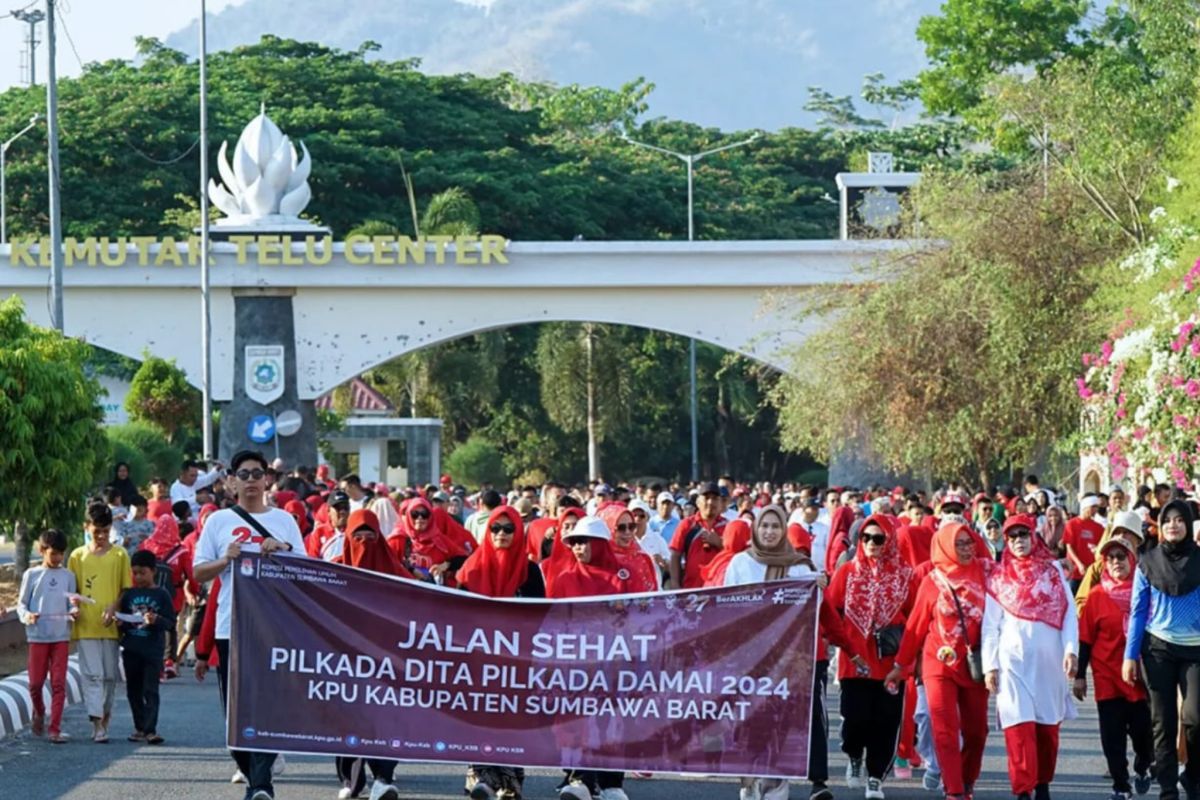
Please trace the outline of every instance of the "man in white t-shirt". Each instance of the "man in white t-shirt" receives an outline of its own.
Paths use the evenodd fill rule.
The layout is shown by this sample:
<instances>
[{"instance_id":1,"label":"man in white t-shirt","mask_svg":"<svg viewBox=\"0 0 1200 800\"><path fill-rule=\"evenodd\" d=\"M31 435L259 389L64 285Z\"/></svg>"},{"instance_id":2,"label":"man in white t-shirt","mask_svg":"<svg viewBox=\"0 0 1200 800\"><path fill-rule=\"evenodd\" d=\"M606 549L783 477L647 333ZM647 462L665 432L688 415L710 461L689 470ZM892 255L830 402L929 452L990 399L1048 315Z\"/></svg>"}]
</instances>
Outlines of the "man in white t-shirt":
<instances>
[{"instance_id":1,"label":"man in white t-shirt","mask_svg":"<svg viewBox=\"0 0 1200 800\"><path fill-rule=\"evenodd\" d=\"M288 512L266 506L267 461L261 453L241 450L231 461L232 487L237 494L240 507L272 535L267 538L233 509L220 510L209 516L197 543L194 559L194 575L197 583L205 583L220 575L222 582L217 600L218 608L215 631L216 646L220 659L218 674L223 703L227 703L227 672L229 661L229 644L232 631L232 564L243 551L265 553L292 552L298 557L305 557L304 543L295 519ZM247 800L273 800L272 769L277 754L234 750L232 754L248 784ZM197 665L197 677L202 679L207 666Z\"/></svg>"},{"instance_id":2,"label":"man in white t-shirt","mask_svg":"<svg viewBox=\"0 0 1200 800\"><path fill-rule=\"evenodd\" d=\"M191 512L193 517L198 513L199 507L196 497L197 491L211 486L224 475L224 468L218 463L209 471L201 473L199 469L201 464L195 461L187 460L182 464L178 479L170 486L170 497L172 504L182 501L188 502L191 507Z\"/></svg>"},{"instance_id":3,"label":"man in white t-shirt","mask_svg":"<svg viewBox=\"0 0 1200 800\"><path fill-rule=\"evenodd\" d=\"M659 533L649 530L648 526L653 512L649 505L639 498L632 501L628 507L635 521L637 540L642 550L651 556L658 570L659 585L661 589L663 571L669 569L670 553L668 544Z\"/></svg>"},{"instance_id":4,"label":"man in white t-shirt","mask_svg":"<svg viewBox=\"0 0 1200 800\"><path fill-rule=\"evenodd\" d=\"M792 513L788 521L788 537L794 547L798 541L803 541L803 536L799 535L799 531L803 531L811 541L811 548L810 557L816 565L824 565L830 531L829 526L819 519L822 503L815 497L809 499L806 503Z\"/></svg>"}]
</instances>

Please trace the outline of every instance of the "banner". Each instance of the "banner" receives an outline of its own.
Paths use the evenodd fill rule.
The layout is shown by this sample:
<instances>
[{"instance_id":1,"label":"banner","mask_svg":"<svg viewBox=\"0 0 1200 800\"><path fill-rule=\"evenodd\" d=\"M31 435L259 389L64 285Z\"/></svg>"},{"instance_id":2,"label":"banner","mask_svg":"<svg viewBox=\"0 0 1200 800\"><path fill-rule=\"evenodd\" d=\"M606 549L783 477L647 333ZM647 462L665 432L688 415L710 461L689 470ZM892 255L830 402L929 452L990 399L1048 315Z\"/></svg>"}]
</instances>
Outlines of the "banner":
<instances>
[{"instance_id":1,"label":"banner","mask_svg":"<svg viewBox=\"0 0 1200 800\"><path fill-rule=\"evenodd\" d=\"M793 580L736 587L568 601L498 600L309 559L242 555L235 566L228 744L239 749L515 766L790 777L806 776L819 593L814 580Z\"/></svg>"}]
</instances>

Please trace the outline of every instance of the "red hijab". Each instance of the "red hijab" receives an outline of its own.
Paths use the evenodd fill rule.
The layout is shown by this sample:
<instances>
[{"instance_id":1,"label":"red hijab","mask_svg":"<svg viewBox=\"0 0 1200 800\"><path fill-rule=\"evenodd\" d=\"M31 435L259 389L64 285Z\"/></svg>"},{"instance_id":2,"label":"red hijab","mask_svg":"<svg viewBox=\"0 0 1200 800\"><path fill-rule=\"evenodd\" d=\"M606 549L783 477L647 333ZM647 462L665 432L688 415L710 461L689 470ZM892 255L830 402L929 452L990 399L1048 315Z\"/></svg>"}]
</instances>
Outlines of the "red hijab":
<instances>
[{"instance_id":1,"label":"red hijab","mask_svg":"<svg viewBox=\"0 0 1200 800\"><path fill-rule=\"evenodd\" d=\"M203 531L204 526L209 516L219 509L216 505L210 503L202 506L199 511L198 515L196 528L183 539L183 545L193 557L198 540Z\"/></svg>"},{"instance_id":2,"label":"red hijab","mask_svg":"<svg viewBox=\"0 0 1200 800\"><path fill-rule=\"evenodd\" d=\"M830 531L827 549L825 571L831 575L836 571L838 559L846 552L849 546L849 536L851 527L856 519L853 509L841 504L832 513L830 519Z\"/></svg>"},{"instance_id":3,"label":"red hijab","mask_svg":"<svg viewBox=\"0 0 1200 800\"><path fill-rule=\"evenodd\" d=\"M613 552L624 573L623 578L626 582L626 591L637 593L654 592L658 590L658 582L656 576L656 567L651 557L642 549L635 536L628 546L622 547L617 543L617 533L616 528L622 518L628 518L629 524L634 522L631 512L622 504L612 503L596 514L606 523L613 538L611 544Z\"/></svg>"},{"instance_id":4,"label":"red hijab","mask_svg":"<svg viewBox=\"0 0 1200 800\"><path fill-rule=\"evenodd\" d=\"M845 617L866 637L872 637L875 631L888 626L907 600L911 591L913 569L902 561L899 553L892 519L885 515L871 515L864 520L859 532L860 540L853 561L849 562L845 594ZM879 557L874 559L867 557L861 538L869 525L877 525L887 538Z\"/></svg>"},{"instance_id":5,"label":"red hijab","mask_svg":"<svg viewBox=\"0 0 1200 800\"><path fill-rule=\"evenodd\" d=\"M526 537L523 521L517 510L509 506L499 506L489 514L481 543L458 571L456 579L460 586L472 592L492 597L510 598L515 596L528 577L530 563L526 549ZM495 548L489 528L498 520L507 520L512 523L515 529L510 547L503 549Z\"/></svg>"},{"instance_id":6,"label":"red hijab","mask_svg":"<svg viewBox=\"0 0 1200 800\"><path fill-rule=\"evenodd\" d=\"M1108 541L1100 550L1097 557L1103 561L1103 567L1101 575L1101 585L1103 590L1122 612L1127 620L1131 605L1133 582L1133 577L1137 567L1137 555L1135 550L1123 540L1114 538ZM1130 569L1129 576L1123 581L1118 581L1109 573L1108 564L1104 557L1105 552L1115 548L1122 549L1126 554Z\"/></svg>"},{"instance_id":7,"label":"red hijab","mask_svg":"<svg viewBox=\"0 0 1200 800\"><path fill-rule=\"evenodd\" d=\"M575 598L623 593L624 585L618 574L621 568L607 538L590 536L591 556L589 563L585 564L577 559L574 554L562 541L562 537L556 537L554 546L561 549L572 559L555 576L552 584L548 585L547 596L554 599ZM576 529L587 526L596 531L603 529L607 534L607 526L601 519L594 517L582 517Z\"/></svg>"},{"instance_id":8,"label":"red hijab","mask_svg":"<svg viewBox=\"0 0 1200 800\"><path fill-rule=\"evenodd\" d=\"M406 578L413 578L412 574L404 568L387 545L383 537L377 516L371 511L364 509L357 509L350 514L344 535L343 552L335 561L370 571ZM352 534L363 527L371 530L375 535L369 539L360 539Z\"/></svg>"},{"instance_id":9,"label":"red hijab","mask_svg":"<svg viewBox=\"0 0 1200 800\"><path fill-rule=\"evenodd\" d=\"M753 532L748 522L741 518L729 521L722 532L723 548L708 564L703 567L702 574L704 587L723 586L728 567L734 556L750 547Z\"/></svg>"},{"instance_id":10,"label":"red hijab","mask_svg":"<svg viewBox=\"0 0 1200 800\"><path fill-rule=\"evenodd\" d=\"M407 506L404 518L407 522L407 530L412 543L411 556L415 564L426 568L445 562L452 558L466 556L469 551L449 537L439 525L439 517L431 504L423 498L414 498ZM412 522L413 513L422 509L430 514L428 523L423 531L417 531ZM449 517L443 512L443 517Z\"/></svg>"},{"instance_id":11,"label":"red hijab","mask_svg":"<svg viewBox=\"0 0 1200 800\"><path fill-rule=\"evenodd\" d=\"M546 587L548 597L553 579L561 572L572 564L575 560L574 554L562 542L562 532L564 523L568 517L574 517L577 521L585 516L585 512L582 508L574 507L563 508L559 513L551 548L551 554L540 563Z\"/></svg>"},{"instance_id":12,"label":"red hijab","mask_svg":"<svg viewBox=\"0 0 1200 800\"><path fill-rule=\"evenodd\" d=\"M294 518L300 530L302 536L307 536L311 530L311 523L308 516L306 504L299 500L293 500L284 505L284 510Z\"/></svg>"},{"instance_id":13,"label":"red hijab","mask_svg":"<svg viewBox=\"0 0 1200 800\"><path fill-rule=\"evenodd\" d=\"M1060 631L1069 600L1062 584L1061 575L1053 553L1036 533L1037 521L1027 515L1015 515L1006 520L1003 527L1005 534L1014 527L1025 527L1030 531L1032 550L1027 557L1019 558L1012 553L1011 547L1006 546L997 569L993 571L988 582L987 592L1009 613L1021 619L1044 623Z\"/></svg>"},{"instance_id":14,"label":"red hijab","mask_svg":"<svg viewBox=\"0 0 1200 800\"><path fill-rule=\"evenodd\" d=\"M140 545L139 549L152 552L160 562L176 547L182 545L178 524L173 514L165 514L159 516L155 522L155 528L153 534Z\"/></svg>"},{"instance_id":15,"label":"red hijab","mask_svg":"<svg viewBox=\"0 0 1200 800\"><path fill-rule=\"evenodd\" d=\"M930 574L940 591L935 610L935 619L942 641L968 650L972 642L979 642L986 596L986 580L993 562L986 544L971 526L961 523L952 523L939 528L931 542L931 560L934 568ZM955 542L964 530L971 536L975 551L975 558L967 565L959 564ZM964 637L958 610L960 605L969 637Z\"/></svg>"}]
</instances>

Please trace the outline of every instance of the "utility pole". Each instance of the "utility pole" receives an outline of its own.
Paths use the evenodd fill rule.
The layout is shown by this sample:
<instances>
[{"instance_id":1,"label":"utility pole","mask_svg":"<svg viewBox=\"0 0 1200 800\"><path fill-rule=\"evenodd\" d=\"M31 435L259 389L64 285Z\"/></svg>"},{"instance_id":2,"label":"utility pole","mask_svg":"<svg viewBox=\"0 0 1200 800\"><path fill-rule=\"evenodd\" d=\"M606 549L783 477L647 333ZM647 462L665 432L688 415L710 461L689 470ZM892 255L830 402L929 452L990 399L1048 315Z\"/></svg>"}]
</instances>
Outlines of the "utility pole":
<instances>
[{"instance_id":1,"label":"utility pole","mask_svg":"<svg viewBox=\"0 0 1200 800\"><path fill-rule=\"evenodd\" d=\"M202 385L202 443L204 460L212 460L214 451L212 413L211 370L211 301L209 243L208 155L207 78L207 35L206 0L200 0L199 117L200 139L200 225L201 307Z\"/></svg>"},{"instance_id":2,"label":"utility pole","mask_svg":"<svg viewBox=\"0 0 1200 800\"><path fill-rule=\"evenodd\" d=\"M60 194L60 170L59 166L55 23L55 0L46 0L46 12L48 55L47 88L47 117L50 244L52 251L51 313L53 326L60 332L64 332L63 291L63 263Z\"/></svg>"},{"instance_id":3,"label":"utility pole","mask_svg":"<svg viewBox=\"0 0 1200 800\"><path fill-rule=\"evenodd\" d=\"M29 86L36 85L36 47L40 43L36 36L36 25L46 19L45 13L38 9L31 10L24 9L11 12L13 17L29 26L27 45L29 59L28 64Z\"/></svg>"}]
</instances>

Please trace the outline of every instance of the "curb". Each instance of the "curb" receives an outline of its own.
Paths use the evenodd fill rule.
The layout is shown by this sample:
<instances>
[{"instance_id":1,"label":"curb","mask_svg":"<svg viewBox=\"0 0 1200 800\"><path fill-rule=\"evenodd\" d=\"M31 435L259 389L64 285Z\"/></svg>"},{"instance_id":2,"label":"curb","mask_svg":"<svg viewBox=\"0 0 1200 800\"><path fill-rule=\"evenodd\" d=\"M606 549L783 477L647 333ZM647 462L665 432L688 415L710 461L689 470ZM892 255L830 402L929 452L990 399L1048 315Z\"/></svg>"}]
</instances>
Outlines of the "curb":
<instances>
[{"instance_id":1,"label":"curb","mask_svg":"<svg viewBox=\"0 0 1200 800\"><path fill-rule=\"evenodd\" d=\"M29 680L27 671L0 680L0 740L14 735L30 723L33 713L32 700L29 693ZM82 701L82 676L78 664L77 656L73 655L68 658L66 697L67 706ZM51 701L49 681L47 680L43 693L47 709Z\"/></svg>"}]
</instances>

